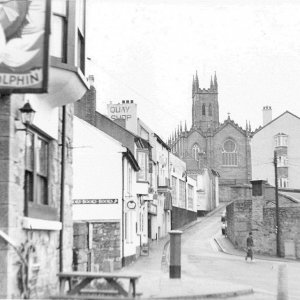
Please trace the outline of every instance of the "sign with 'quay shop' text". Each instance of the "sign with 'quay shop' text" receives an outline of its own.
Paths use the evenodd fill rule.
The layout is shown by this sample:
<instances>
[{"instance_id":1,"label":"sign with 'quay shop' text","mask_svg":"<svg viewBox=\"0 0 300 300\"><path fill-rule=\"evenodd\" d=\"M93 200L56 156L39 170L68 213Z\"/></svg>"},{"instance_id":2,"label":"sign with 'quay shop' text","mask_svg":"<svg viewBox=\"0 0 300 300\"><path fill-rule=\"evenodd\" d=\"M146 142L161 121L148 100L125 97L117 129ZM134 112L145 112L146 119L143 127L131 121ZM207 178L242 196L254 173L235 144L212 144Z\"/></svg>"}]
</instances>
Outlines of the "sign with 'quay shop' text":
<instances>
[{"instance_id":1,"label":"sign with 'quay shop' text","mask_svg":"<svg viewBox=\"0 0 300 300\"><path fill-rule=\"evenodd\" d=\"M15 1L11 0L9 1L0 1L0 90L5 93L43 93L47 92L48 78L49 43L51 0L29 0Z\"/></svg>"}]
</instances>

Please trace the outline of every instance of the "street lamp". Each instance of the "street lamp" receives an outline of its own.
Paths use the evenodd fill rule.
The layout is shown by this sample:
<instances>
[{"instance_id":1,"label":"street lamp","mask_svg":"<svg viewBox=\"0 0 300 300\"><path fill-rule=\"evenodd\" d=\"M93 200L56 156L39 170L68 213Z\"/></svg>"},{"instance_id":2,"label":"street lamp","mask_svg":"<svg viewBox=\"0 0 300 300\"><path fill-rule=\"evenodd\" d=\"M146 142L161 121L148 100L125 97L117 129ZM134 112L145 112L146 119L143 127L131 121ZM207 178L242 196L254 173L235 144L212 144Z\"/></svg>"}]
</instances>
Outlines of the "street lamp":
<instances>
[{"instance_id":1,"label":"street lamp","mask_svg":"<svg viewBox=\"0 0 300 300\"><path fill-rule=\"evenodd\" d=\"M35 111L31 106L29 102L26 102L23 107L18 110L21 112L21 117L22 123L25 125L26 129L24 130L27 130L28 126L32 124L34 118L35 112Z\"/></svg>"},{"instance_id":2,"label":"street lamp","mask_svg":"<svg viewBox=\"0 0 300 300\"><path fill-rule=\"evenodd\" d=\"M21 120L25 127L26 128L18 129L15 130L19 131L25 131L25 158L26 156L26 150L27 140L28 128L32 123L34 118L35 112L35 111L31 106L29 102L26 102L23 107L19 109L19 110L21 114ZM28 200L25 195L24 210L24 216L27 217L28 215ZM25 189L25 184L24 187Z\"/></svg>"}]
</instances>

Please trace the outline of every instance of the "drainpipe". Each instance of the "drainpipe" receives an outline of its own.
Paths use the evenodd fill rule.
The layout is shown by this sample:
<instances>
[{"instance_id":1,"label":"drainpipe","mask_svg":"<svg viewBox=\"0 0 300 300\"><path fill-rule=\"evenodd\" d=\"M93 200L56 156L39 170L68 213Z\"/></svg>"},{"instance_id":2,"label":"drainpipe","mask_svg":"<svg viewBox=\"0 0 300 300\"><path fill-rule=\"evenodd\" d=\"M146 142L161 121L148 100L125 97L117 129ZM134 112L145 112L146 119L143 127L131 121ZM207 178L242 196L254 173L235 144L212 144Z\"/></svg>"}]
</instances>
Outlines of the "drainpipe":
<instances>
[{"instance_id":1,"label":"drainpipe","mask_svg":"<svg viewBox=\"0 0 300 300\"><path fill-rule=\"evenodd\" d=\"M62 225L62 228L60 232L60 236L59 255L59 272L63 272L64 269L63 262L64 238L64 204L65 198L64 200L65 186L65 162L66 142L66 105L62 106L62 127L61 148L61 173L60 194L60 221Z\"/></svg>"},{"instance_id":2,"label":"drainpipe","mask_svg":"<svg viewBox=\"0 0 300 300\"><path fill-rule=\"evenodd\" d=\"M124 166L125 156L123 152L122 159L122 213L121 217L122 227L122 251L121 264L123 268L125 266L124 249L124 237L125 233L124 222L124 199L125 195L124 176Z\"/></svg>"}]
</instances>

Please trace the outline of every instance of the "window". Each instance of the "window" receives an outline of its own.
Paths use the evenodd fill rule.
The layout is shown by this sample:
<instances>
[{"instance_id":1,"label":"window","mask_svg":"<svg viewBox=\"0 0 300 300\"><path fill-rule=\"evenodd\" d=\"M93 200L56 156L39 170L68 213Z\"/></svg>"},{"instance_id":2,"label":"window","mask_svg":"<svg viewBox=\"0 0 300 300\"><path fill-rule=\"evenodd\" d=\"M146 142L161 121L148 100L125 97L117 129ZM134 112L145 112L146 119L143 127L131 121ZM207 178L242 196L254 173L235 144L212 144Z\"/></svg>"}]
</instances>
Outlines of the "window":
<instances>
[{"instance_id":1,"label":"window","mask_svg":"<svg viewBox=\"0 0 300 300\"><path fill-rule=\"evenodd\" d=\"M287 142L288 136L286 134L282 133L278 133L274 138L275 142L275 147L287 147L288 145L288 140Z\"/></svg>"},{"instance_id":2,"label":"window","mask_svg":"<svg viewBox=\"0 0 300 300\"><path fill-rule=\"evenodd\" d=\"M230 139L229 139L224 142L222 152L222 164L225 166L237 166L237 152L236 145L234 141Z\"/></svg>"},{"instance_id":3,"label":"window","mask_svg":"<svg viewBox=\"0 0 300 300\"><path fill-rule=\"evenodd\" d=\"M49 177L48 173L49 141L44 137L34 132L28 131L26 138L25 161L25 171L24 194L26 206L30 203L41 205L49 205L48 196L48 185Z\"/></svg>"},{"instance_id":4,"label":"window","mask_svg":"<svg viewBox=\"0 0 300 300\"><path fill-rule=\"evenodd\" d=\"M127 180L127 192L130 196L132 192L132 167L128 164Z\"/></svg>"},{"instance_id":5,"label":"window","mask_svg":"<svg viewBox=\"0 0 300 300\"><path fill-rule=\"evenodd\" d=\"M77 26L78 27L77 46L77 65L84 74L85 70L85 0L77 0L76 3Z\"/></svg>"},{"instance_id":6,"label":"window","mask_svg":"<svg viewBox=\"0 0 300 300\"><path fill-rule=\"evenodd\" d=\"M183 180L179 180L179 207L184 208L185 208L185 201L186 203L185 195L186 191L185 190L185 182Z\"/></svg>"},{"instance_id":7,"label":"window","mask_svg":"<svg viewBox=\"0 0 300 300\"><path fill-rule=\"evenodd\" d=\"M212 116L212 106L213 105L209 104L209 111L208 112L209 116Z\"/></svg>"},{"instance_id":8,"label":"window","mask_svg":"<svg viewBox=\"0 0 300 300\"><path fill-rule=\"evenodd\" d=\"M50 54L55 57L59 59L64 63L67 63L67 24L68 26L67 17L67 0L56 0L51 2L52 6L52 12L53 14L51 18L51 26L50 49Z\"/></svg>"},{"instance_id":9,"label":"window","mask_svg":"<svg viewBox=\"0 0 300 300\"><path fill-rule=\"evenodd\" d=\"M277 166L280 167L284 167L288 166L288 160L286 156L278 156L277 161Z\"/></svg>"},{"instance_id":10,"label":"window","mask_svg":"<svg viewBox=\"0 0 300 300\"><path fill-rule=\"evenodd\" d=\"M140 171L137 174L137 181L147 181L148 179L148 153L146 152L138 151L137 154L137 160L140 167Z\"/></svg>"},{"instance_id":11,"label":"window","mask_svg":"<svg viewBox=\"0 0 300 300\"><path fill-rule=\"evenodd\" d=\"M172 204L178 205L177 204L177 178L174 176L172 176Z\"/></svg>"},{"instance_id":12,"label":"window","mask_svg":"<svg viewBox=\"0 0 300 300\"><path fill-rule=\"evenodd\" d=\"M84 38L80 31L78 29L78 39L77 44L78 42L77 49L77 65L84 74L85 68L85 59L84 42Z\"/></svg>"},{"instance_id":13,"label":"window","mask_svg":"<svg viewBox=\"0 0 300 300\"><path fill-rule=\"evenodd\" d=\"M202 115L205 115L206 114L205 109L205 104L203 104L202 107Z\"/></svg>"},{"instance_id":14,"label":"window","mask_svg":"<svg viewBox=\"0 0 300 300\"><path fill-rule=\"evenodd\" d=\"M288 186L288 178L278 178L278 186L281 188L287 188Z\"/></svg>"},{"instance_id":15,"label":"window","mask_svg":"<svg viewBox=\"0 0 300 300\"><path fill-rule=\"evenodd\" d=\"M188 207L189 209L193 209L194 192L194 187L192 185L188 184Z\"/></svg>"},{"instance_id":16,"label":"window","mask_svg":"<svg viewBox=\"0 0 300 300\"><path fill-rule=\"evenodd\" d=\"M199 160L199 156L200 150L199 146L196 144L192 147L192 154L193 158L197 161Z\"/></svg>"}]
</instances>

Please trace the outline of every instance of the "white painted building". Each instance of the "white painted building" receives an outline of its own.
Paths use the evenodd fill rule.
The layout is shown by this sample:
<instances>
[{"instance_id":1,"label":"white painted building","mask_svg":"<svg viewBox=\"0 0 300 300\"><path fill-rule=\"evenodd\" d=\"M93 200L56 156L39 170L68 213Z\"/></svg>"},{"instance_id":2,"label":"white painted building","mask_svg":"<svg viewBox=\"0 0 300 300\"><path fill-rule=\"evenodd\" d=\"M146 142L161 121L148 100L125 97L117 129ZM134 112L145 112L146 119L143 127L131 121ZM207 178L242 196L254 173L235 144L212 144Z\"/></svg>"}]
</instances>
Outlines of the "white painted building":
<instances>
[{"instance_id":1,"label":"white painted building","mask_svg":"<svg viewBox=\"0 0 300 300\"><path fill-rule=\"evenodd\" d=\"M170 173L172 192L172 229L176 229L181 227L184 225L197 219L197 181L192 178L187 174L186 169L186 163L174 154L170 153Z\"/></svg>"},{"instance_id":2,"label":"white painted building","mask_svg":"<svg viewBox=\"0 0 300 300\"><path fill-rule=\"evenodd\" d=\"M219 204L219 175L216 171L212 170L207 169L209 168L204 168L201 175L197 174L196 176L197 180L197 211L202 212L208 212L216 208Z\"/></svg>"},{"instance_id":3,"label":"white painted building","mask_svg":"<svg viewBox=\"0 0 300 300\"><path fill-rule=\"evenodd\" d=\"M147 243L147 205L142 196L148 194L148 187L147 183L138 183L137 181L140 168L132 153L119 142L92 125L76 117L74 119L74 181L73 204L73 221L83 221L91 223L96 227L101 228L101 224L105 224L105 231L101 229L102 241L106 242L105 235L108 239L112 236L118 235L118 241L116 241L114 249L104 249L108 258L113 258L115 268L118 268L135 259L139 254L141 244ZM98 253L95 250L94 261L101 261L103 253Z\"/></svg>"},{"instance_id":4,"label":"white painted building","mask_svg":"<svg viewBox=\"0 0 300 300\"><path fill-rule=\"evenodd\" d=\"M252 180L260 179L268 181L271 185L275 185L275 176L273 160L274 158L274 151L277 151L278 163L278 185L282 188L299 188L300 186L299 180L300 170L300 157L299 153L300 145L300 118L288 111L285 112L276 118L272 120L272 112L271 107L268 106L263 108L263 113L264 125L254 132L251 144L252 166Z\"/></svg>"}]
</instances>

